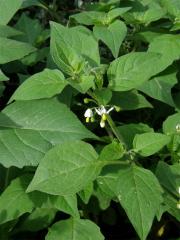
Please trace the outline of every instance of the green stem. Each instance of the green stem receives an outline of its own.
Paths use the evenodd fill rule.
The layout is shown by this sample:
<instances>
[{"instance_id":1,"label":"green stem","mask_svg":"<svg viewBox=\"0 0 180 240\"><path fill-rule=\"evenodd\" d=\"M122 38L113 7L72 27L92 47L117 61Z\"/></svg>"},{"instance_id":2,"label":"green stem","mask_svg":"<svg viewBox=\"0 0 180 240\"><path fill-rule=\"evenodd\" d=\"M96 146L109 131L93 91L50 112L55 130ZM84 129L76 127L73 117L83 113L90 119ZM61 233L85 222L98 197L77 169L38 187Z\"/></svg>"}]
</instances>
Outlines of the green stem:
<instances>
[{"instance_id":1,"label":"green stem","mask_svg":"<svg viewBox=\"0 0 180 240\"><path fill-rule=\"evenodd\" d=\"M112 142L114 138L112 131L110 131L110 130L106 125L105 128Z\"/></svg>"},{"instance_id":2,"label":"green stem","mask_svg":"<svg viewBox=\"0 0 180 240\"><path fill-rule=\"evenodd\" d=\"M56 0L53 0L53 9L55 12L56 8Z\"/></svg>"},{"instance_id":3,"label":"green stem","mask_svg":"<svg viewBox=\"0 0 180 240\"><path fill-rule=\"evenodd\" d=\"M49 13L52 17L54 19L59 22L61 22L61 19L54 9L50 8L49 5L44 2L45 1L40 0L40 4L41 3L43 8L49 12Z\"/></svg>"},{"instance_id":4,"label":"green stem","mask_svg":"<svg viewBox=\"0 0 180 240\"><path fill-rule=\"evenodd\" d=\"M117 128L114 122L110 116L111 115L107 115L107 121L112 130L112 131L116 137L119 141L119 142L124 144L126 146L125 142L122 136L117 129Z\"/></svg>"}]
</instances>

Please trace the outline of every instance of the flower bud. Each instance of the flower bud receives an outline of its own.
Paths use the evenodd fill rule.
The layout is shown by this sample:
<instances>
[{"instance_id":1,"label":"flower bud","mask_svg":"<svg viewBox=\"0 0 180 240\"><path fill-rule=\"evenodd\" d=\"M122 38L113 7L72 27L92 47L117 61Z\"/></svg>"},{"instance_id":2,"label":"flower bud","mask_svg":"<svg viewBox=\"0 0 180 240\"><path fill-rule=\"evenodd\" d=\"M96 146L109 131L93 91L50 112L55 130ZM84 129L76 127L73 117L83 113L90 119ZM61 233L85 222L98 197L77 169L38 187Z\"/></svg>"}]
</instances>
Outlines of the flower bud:
<instances>
[{"instance_id":1,"label":"flower bud","mask_svg":"<svg viewBox=\"0 0 180 240\"><path fill-rule=\"evenodd\" d=\"M89 99L88 98L84 98L84 102L85 104L89 103Z\"/></svg>"},{"instance_id":2,"label":"flower bud","mask_svg":"<svg viewBox=\"0 0 180 240\"><path fill-rule=\"evenodd\" d=\"M118 106L114 106L114 107L116 111L116 112L120 112L121 108Z\"/></svg>"}]
</instances>

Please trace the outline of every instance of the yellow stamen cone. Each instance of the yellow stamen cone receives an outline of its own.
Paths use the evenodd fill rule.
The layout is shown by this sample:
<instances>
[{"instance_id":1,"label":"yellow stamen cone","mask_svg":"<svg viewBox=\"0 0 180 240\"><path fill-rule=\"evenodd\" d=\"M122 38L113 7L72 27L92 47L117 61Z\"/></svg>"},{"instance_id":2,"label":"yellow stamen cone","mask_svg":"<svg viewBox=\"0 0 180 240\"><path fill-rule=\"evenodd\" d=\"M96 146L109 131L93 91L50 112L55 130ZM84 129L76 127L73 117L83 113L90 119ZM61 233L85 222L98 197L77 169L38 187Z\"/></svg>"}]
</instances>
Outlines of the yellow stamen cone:
<instances>
[{"instance_id":1,"label":"yellow stamen cone","mask_svg":"<svg viewBox=\"0 0 180 240\"><path fill-rule=\"evenodd\" d=\"M88 116L86 119L86 123L89 123L90 119Z\"/></svg>"},{"instance_id":2,"label":"yellow stamen cone","mask_svg":"<svg viewBox=\"0 0 180 240\"><path fill-rule=\"evenodd\" d=\"M103 114L102 116L102 120L105 121L107 120L107 118L106 114Z\"/></svg>"}]
</instances>

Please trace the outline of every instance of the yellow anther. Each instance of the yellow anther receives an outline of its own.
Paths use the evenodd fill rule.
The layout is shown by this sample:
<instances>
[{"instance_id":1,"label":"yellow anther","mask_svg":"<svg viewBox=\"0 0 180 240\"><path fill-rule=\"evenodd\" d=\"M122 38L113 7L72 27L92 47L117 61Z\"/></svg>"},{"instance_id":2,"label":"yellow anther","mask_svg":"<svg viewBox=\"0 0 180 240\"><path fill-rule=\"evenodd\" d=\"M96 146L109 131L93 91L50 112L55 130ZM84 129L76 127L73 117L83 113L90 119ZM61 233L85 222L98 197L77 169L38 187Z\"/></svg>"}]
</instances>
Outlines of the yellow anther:
<instances>
[{"instance_id":1,"label":"yellow anther","mask_svg":"<svg viewBox=\"0 0 180 240\"><path fill-rule=\"evenodd\" d=\"M90 119L88 116L86 119L86 123L89 123Z\"/></svg>"},{"instance_id":2,"label":"yellow anther","mask_svg":"<svg viewBox=\"0 0 180 240\"><path fill-rule=\"evenodd\" d=\"M102 120L105 121L107 120L107 115L105 114L102 115Z\"/></svg>"}]
</instances>

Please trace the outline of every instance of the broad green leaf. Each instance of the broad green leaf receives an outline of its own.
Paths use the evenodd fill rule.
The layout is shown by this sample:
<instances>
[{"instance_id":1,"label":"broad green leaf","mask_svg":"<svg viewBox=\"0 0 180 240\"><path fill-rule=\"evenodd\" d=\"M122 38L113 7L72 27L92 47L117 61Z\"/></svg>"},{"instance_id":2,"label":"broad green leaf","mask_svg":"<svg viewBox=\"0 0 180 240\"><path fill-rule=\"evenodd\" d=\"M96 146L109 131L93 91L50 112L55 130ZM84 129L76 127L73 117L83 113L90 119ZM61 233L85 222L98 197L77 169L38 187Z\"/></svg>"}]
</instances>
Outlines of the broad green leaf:
<instances>
[{"instance_id":1,"label":"broad green leaf","mask_svg":"<svg viewBox=\"0 0 180 240\"><path fill-rule=\"evenodd\" d=\"M0 196L0 213L1 211L0 218L0 222L1 224L12 220L17 218L23 214L28 212L32 212L32 211L34 207L34 203L30 196L25 191L30 180L31 179L27 176L23 176L21 177L16 179L11 182L11 183Z\"/></svg>"},{"instance_id":2,"label":"broad green leaf","mask_svg":"<svg viewBox=\"0 0 180 240\"><path fill-rule=\"evenodd\" d=\"M0 64L8 63L9 62L20 59L29 54L35 51L36 51L36 49L30 45L25 43L0 37Z\"/></svg>"},{"instance_id":3,"label":"broad green leaf","mask_svg":"<svg viewBox=\"0 0 180 240\"><path fill-rule=\"evenodd\" d=\"M134 151L139 153L141 155L146 157L152 155L160 150L166 145L170 142L170 137L160 133L145 133L141 134L137 134L134 139L133 142Z\"/></svg>"},{"instance_id":4,"label":"broad green leaf","mask_svg":"<svg viewBox=\"0 0 180 240\"><path fill-rule=\"evenodd\" d=\"M93 29L94 34L98 40L100 40L106 44L111 51L115 59L116 58L117 58L119 54L119 50L122 43L127 33L127 29L125 23L119 20L114 21L116 22L111 23L108 27L104 26L95 26Z\"/></svg>"},{"instance_id":5,"label":"broad green leaf","mask_svg":"<svg viewBox=\"0 0 180 240\"><path fill-rule=\"evenodd\" d=\"M175 105L171 94L171 90L173 86L177 83L176 72L169 72L171 73L164 74L153 78L149 81L146 82L141 85L138 89L153 98L161 101L168 104L169 105L174 107Z\"/></svg>"},{"instance_id":6,"label":"broad green leaf","mask_svg":"<svg viewBox=\"0 0 180 240\"><path fill-rule=\"evenodd\" d=\"M144 3L140 0L138 1L132 2L131 7L132 5L132 9L126 13L124 15L125 20L128 22L132 23L143 24L147 25L152 22L160 19L165 15L166 11L161 7L159 3L154 1L150 1L146 4L142 4Z\"/></svg>"},{"instance_id":7,"label":"broad green leaf","mask_svg":"<svg viewBox=\"0 0 180 240\"><path fill-rule=\"evenodd\" d=\"M179 195L178 190L180 179L180 166L179 164L169 165L167 163L160 161L157 166L156 173L157 176L162 186L170 193L174 195L178 198Z\"/></svg>"},{"instance_id":8,"label":"broad green leaf","mask_svg":"<svg viewBox=\"0 0 180 240\"><path fill-rule=\"evenodd\" d=\"M161 0L161 3L163 7L167 10L169 14L175 17L180 17L180 1L178 0L170 0L172 1L166 0Z\"/></svg>"},{"instance_id":9,"label":"broad green leaf","mask_svg":"<svg viewBox=\"0 0 180 240\"><path fill-rule=\"evenodd\" d=\"M1 70L0 68L0 81L7 81L9 79Z\"/></svg>"},{"instance_id":10,"label":"broad green leaf","mask_svg":"<svg viewBox=\"0 0 180 240\"><path fill-rule=\"evenodd\" d=\"M64 76L61 72L62 71L56 70L46 69L41 72L33 75L20 85L19 87L12 96L9 102L13 101L14 100L28 100L46 98L50 98L55 95L61 92L67 84L67 81L65 81Z\"/></svg>"},{"instance_id":11,"label":"broad green leaf","mask_svg":"<svg viewBox=\"0 0 180 240\"><path fill-rule=\"evenodd\" d=\"M166 64L163 62L160 54L147 52L134 52L122 56L113 61L110 65L108 72L109 85L113 90L118 91L126 91L139 87L143 83L151 78L151 77L164 70L169 64L170 63Z\"/></svg>"},{"instance_id":12,"label":"broad green leaf","mask_svg":"<svg viewBox=\"0 0 180 240\"><path fill-rule=\"evenodd\" d=\"M31 18L27 16L23 13L19 19L16 25L15 24L16 29L17 29L22 32L22 35L15 38L18 40L29 43L33 45L35 45L38 39L38 38L41 34L43 29L42 28L38 19L31 19Z\"/></svg>"},{"instance_id":13,"label":"broad green leaf","mask_svg":"<svg viewBox=\"0 0 180 240\"><path fill-rule=\"evenodd\" d=\"M51 22L51 54L54 61L60 69L70 76L74 76L76 74L83 73L87 67L87 63L92 67L96 66L100 64L100 59L98 49L98 43L91 34L91 36L83 31L76 27L72 28L68 28L56 23Z\"/></svg>"},{"instance_id":14,"label":"broad green leaf","mask_svg":"<svg viewBox=\"0 0 180 240\"><path fill-rule=\"evenodd\" d=\"M55 217L56 211L55 209L49 208L36 208L29 216L24 219L23 220L22 224L19 225L17 230L18 232L25 231L36 232L43 229L48 227L51 223Z\"/></svg>"},{"instance_id":15,"label":"broad green leaf","mask_svg":"<svg viewBox=\"0 0 180 240\"><path fill-rule=\"evenodd\" d=\"M161 36L167 32L164 31L163 33L163 30L159 28L158 27L155 31L154 28L150 28L150 30L148 27L148 30L139 32L136 33L134 37L135 40L140 41L140 40L146 43L151 43L154 39L155 38Z\"/></svg>"},{"instance_id":16,"label":"broad green leaf","mask_svg":"<svg viewBox=\"0 0 180 240\"><path fill-rule=\"evenodd\" d=\"M94 96L97 101L100 105L104 105L104 106L108 104L110 101L112 97L112 91L110 89L106 88L101 88L103 89L95 89L94 94Z\"/></svg>"},{"instance_id":17,"label":"broad green leaf","mask_svg":"<svg viewBox=\"0 0 180 240\"><path fill-rule=\"evenodd\" d=\"M180 166L179 164L169 165L167 163L163 162L159 162L156 171L156 175L160 182L165 192L164 197L164 202L167 209L165 209L179 221L180 221L179 208L178 210L177 205L179 198L179 194L178 190L180 181Z\"/></svg>"},{"instance_id":18,"label":"broad green leaf","mask_svg":"<svg viewBox=\"0 0 180 240\"><path fill-rule=\"evenodd\" d=\"M48 55L49 55L49 51L50 51L49 47L45 47L40 49L39 49L36 51L31 53L20 60L22 64L29 66L32 66L39 62L43 62Z\"/></svg>"},{"instance_id":19,"label":"broad green leaf","mask_svg":"<svg viewBox=\"0 0 180 240\"><path fill-rule=\"evenodd\" d=\"M42 208L54 208L58 210L66 213L69 214L74 217L79 217L79 214L77 206L77 198L75 194L73 195L61 196L47 195L49 194L40 193L44 195L44 198L41 205L39 206Z\"/></svg>"},{"instance_id":20,"label":"broad green leaf","mask_svg":"<svg viewBox=\"0 0 180 240\"><path fill-rule=\"evenodd\" d=\"M175 134L177 132L176 127L179 123L180 125L180 113L175 113L177 114L174 114L170 116L164 121L163 126L163 132L168 135Z\"/></svg>"},{"instance_id":21,"label":"broad green leaf","mask_svg":"<svg viewBox=\"0 0 180 240\"><path fill-rule=\"evenodd\" d=\"M81 93L85 93L91 88L95 89L93 88L95 88L94 77L95 76L89 75L90 76L85 75L81 75L78 79L79 79L79 82L77 82L72 78L68 78L67 80L70 85Z\"/></svg>"},{"instance_id":22,"label":"broad green leaf","mask_svg":"<svg viewBox=\"0 0 180 240\"><path fill-rule=\"evenodd\" d=\"M71 218L67 220L63 220L56 223L50 228L48 233L46 236L45 240L56 240L60 238L62 240L86 240L84 239L92 240L104 240L104 238L100 231L99 227L94 223L89 220L79 219L73 218Z\"/></svg>"},{"instance_id":23,"label":"broad green leaf","mask_svg":"<svg viewBox=\"0 0 180 240\"><path fill-rule=\"evenodd\" d=\"M157 37L150 43L149 47L148 52L152 52L159 53L162 55L162 63L163 61L165 65L169 65L173 63L173 61L178 60L180 57L180 36L178 35L164 34L161 36Z\"/></svg>"},{"instance_id":24,"label":"broad green leaf","mask_svg":"<svg viewBox=\"0 0 180 240\"><path fill-rule=\"evenodd\" d=\"M27 190L29 192L36 190L44 192L55 195L67 195L76 193L82 189L96 178L102 166L99 161L97 161L98 156L92 146L84 142L76 141L70 141L59 145L58 145L51 149L45 156L40 163L38 167L34 177Z\"/></svg>"},{"instance_id":25,"label":"broad green leaf","mask_svg":"<svg viewBox=\"0 0 180 240\"><path fill-rule=\"evenodd\" d=\"M20 35L22 35L22 32L19 31L14 28L13 28L9 26L4 25L0 25L0 37L6 37L4 38L9 37Z\"/></svg>"},{"instance_id":26,"label":"broad green leaf","mask_svg":"<svg viewBox=\"0 0 180 240\"><path fill-rule=\"evenodd\" d=\"M131 90L133 91L117 92L113 92L113 96L111 100L111 104L119 106L122 110L133 110L143 108L152 108L152 105L146 99L146 98L135 90Z\"/></svg>"},{"instance_id":27,"label":"broad green leaf","mask_svg":"<svg viewBox=\"0 0 180 240\"><path fill-rule=\"evenodd\" d=\"M20 8L23 1L24 0L0 0L0 24L5 25L7 24L19 8Z\"/></svg>"},{"instance_id":28,"label":"broad green leaf","mask_svg":"<svg viewBox=\"0 0 180 240\"><path fill-rule=\"evenodd\" d=\"M111 167L108 172L108 169L100 176L98 178L99 187L107 194L112 197L116 197L124 209L128 217L135 229L139 236L141 240L145 240L151 228L153 220L158 209L162 201L161 188L154 174L150 171L134 165L123 167L117 169L117 165L113 171Z\"/></svg>"},{"instance_id":29,"label":"broad green leaf","mask_svg":"<svg viewBox=\"0 0 180 240\"><path fill-rule=\"evenodd\" d=\"M123 15L124 13L129 11L131 8L132 7L128 7L118 8L117 7L111 10L107 13L107 17L109 20L110 21L111 21L118 17Z\"/></svg>"},{"instance_id":30,"label":"broad green leaf","mask_svg":"<svg viewBox=\"0 0 180 240\"><path fill-rule=\"evenodd\" d=\"M90 198L93 193L93 189L94 191L93 187L93 183L88 184L83 190L81 190L78 194L82 201L86 204L88 204Z\"/></svg>"},{"instance_id":31,"label":"broad green leaf","mask_svg":"<svg viewBox=\"0 0 180 240\"><path fill-rule=\"evenodd\" d=\"M124 147L123 149L123 145L116 141L113 141L112 143L105 146L102 150L99 156L99 160L104 161L112 161L117 160L123 157L123 156L125 152Z\"/></svg>"},{"instance_id":32,"label":"broad green leaf","mask_svg":"<svg viewBox=\"0 0 180 240\"><path fill-rule=\"evenodd\" d=\"M127 124L117 127L117 129L122 136L125 142L127 147L129 148L127 149L132 149L133 147L133 140L136 134L140 134L148 132L153 132L153 129L148 126L148 125L141 123L136 124L132 123L128 124Z\"/></svg>"},{"instance_id":33,"label":"broad green leaf","mask_svg":"<svg viewBox=\"0 0 180 240\"><path fill-rule=\"evenodd\" d=\"M50 99L47 100L18 101L5 108L0 114L0 126L4 128L0 128L0 163L6 167L13 166L21 167L26 166L36 166L45 154L53 145L67 141L72 141L90 137L95 137L95 135L90 132L84 127L73 113L63 104L54 99Z\"/></svg>"},{"instance_id":34,"label":"broad green leaf","mask_svg":"<svg viewBox=\"0 0 180 240\"><path fill-rule=\"evenodd\" d=\"M75 19L78 23L86 25L93 25L97 23L103 23L103 20L107 19L106 18L106 14L104 12L92 11L83 11L83 12L76 14L70 16L70 19Z\"/></svg>"},{"instance_id":35,"label":"broad green leaf","mask_svg":"<svg viewBox=\"0 0 180 240\"><path fill-rule=\"evenodd\" d=\"M122 8L115 8L111 10L107 13L100 11L84 11L80 13L76 14L70 16L70 19L74 19L77 22L81 24L88 25L105 25L109 24L116 18L122 15L126 12L130 10L132 8L130 7L126 7Z\"/></svg>"}]
</instances>

